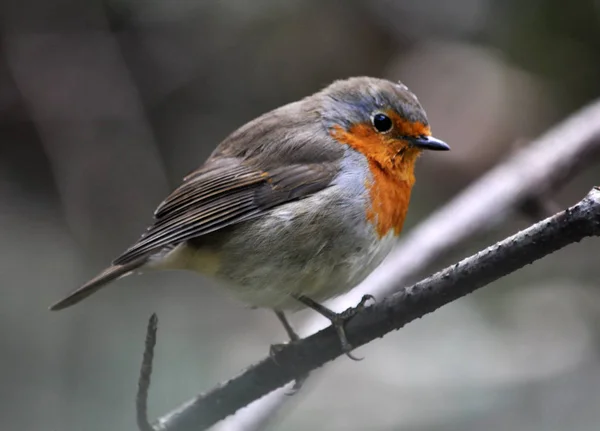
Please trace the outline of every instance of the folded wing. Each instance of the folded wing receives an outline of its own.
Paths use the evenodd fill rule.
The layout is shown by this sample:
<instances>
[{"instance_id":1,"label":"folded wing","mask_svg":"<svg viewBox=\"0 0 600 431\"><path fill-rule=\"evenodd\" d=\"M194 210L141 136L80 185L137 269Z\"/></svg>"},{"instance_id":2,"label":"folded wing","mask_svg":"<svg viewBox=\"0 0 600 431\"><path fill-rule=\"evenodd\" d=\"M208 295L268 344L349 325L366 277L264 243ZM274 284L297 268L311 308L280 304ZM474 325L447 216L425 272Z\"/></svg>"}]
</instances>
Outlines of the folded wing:
<instances>
[{"instance_id":1,"label":"folded wing","mask_svg":"<svg viewBox=\"0 0 600 431\"><path fill-rule=\"evenodd\" d=\"M259 169L238 158L225 158L211 161L185 178L183 184L174 191L155 211L155 221L138 241L123 254L114 261L114 265L124 265L169 246L219 230L231 225L252 219L270 210L279 205L311 195L329 186L337 171L337 164L332 162L313 164L295 164L280 166L267 171Z\"/></svg>"}]
</instances>

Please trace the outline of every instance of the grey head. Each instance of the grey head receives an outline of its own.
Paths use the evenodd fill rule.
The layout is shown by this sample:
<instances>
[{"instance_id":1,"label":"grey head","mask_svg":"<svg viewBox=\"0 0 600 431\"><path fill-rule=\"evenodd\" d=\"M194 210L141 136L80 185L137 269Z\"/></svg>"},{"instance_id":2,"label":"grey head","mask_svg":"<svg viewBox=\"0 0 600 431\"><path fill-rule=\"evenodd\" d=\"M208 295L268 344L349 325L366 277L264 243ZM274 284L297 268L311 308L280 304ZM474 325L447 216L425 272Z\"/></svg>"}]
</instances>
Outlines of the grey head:
<instances>
[{"instance_id":1,"label":"grey head","mask_svg":"<svg viewBox=\"0 0 600 431\"><path fill-rule=\"evenodd\" d=\"M314 96L322 98L322 117L329 126L338 125L347 128L355 124L370 122L374 114L384 111L393 111L401 118L411 123L420 123L427 127L429 123L425 112L415 95L404 84L383 79L368 77L354 77L344 80L336 81Z\"/></svg>"}]
</instances>

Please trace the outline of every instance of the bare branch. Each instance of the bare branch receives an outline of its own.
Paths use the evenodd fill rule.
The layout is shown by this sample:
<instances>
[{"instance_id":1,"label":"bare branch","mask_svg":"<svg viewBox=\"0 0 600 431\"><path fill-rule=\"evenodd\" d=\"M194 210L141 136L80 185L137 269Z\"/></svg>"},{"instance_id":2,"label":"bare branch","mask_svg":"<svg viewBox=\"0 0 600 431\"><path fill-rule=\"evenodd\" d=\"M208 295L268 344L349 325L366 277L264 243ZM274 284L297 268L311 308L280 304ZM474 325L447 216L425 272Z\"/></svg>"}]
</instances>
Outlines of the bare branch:
<instances>
[{"instance_id":1,"label":"bare branch","mask_svg":"<svg viewBox=\"0 0 600 431\"><path fill-rule=\"evenodd\" d=\"M155 431L155 428L148 422L147 415L147 405L148 395L151 379L154 352L154 348L156 344L156 337L158 320L157 316L154 312L149 319L146 333L145 346L138 384L138 390L136 398L136 414L137 424L140 431Z\"/></svg>"},{"instance_id":2,"label":"bare branch","mask_svg":"<svg viewBox=\"0 0 600 431\"><path fill-rule=\"evenodd\" d=\"M393 295L357 314L347 325L346 329L349 340L355 346L361 346L437 309L561 248L589 236L600 236L600 187L596 187L578 204L562 212L512 236ZM168 431L196 431L205 429L244 406L302 375L306 374L341 355L341 347L333 328L329 327L311 336L285 347L272 356L252 366L236 377L193 399L158 421L157 430Z\"/></svg>"},{"instance_id":3,"label":"bare branch","mask_svg":"<svg viewBox=\"0 0 600 431\"><path fill-rule=\"evenodd\" d=\"M595 101L572 115L489 172L409 232L403 235L401 241L385 262L359 286L348 294L328 304L334 309L341 310L355 305L365 293L372 294L377 297L387 296L396 288L429 268L442 255L473 236L502 222L511 212L521 208L527 200L549 195L584 167L594 164L600 152L600 101ZM261 425L290 398L277 391L261 399L218 426L218 431L249 431L261 429ZM321 328L322 320L313 319L298 332L302 334L310 334Z\"/></svg>"}]
</instances>

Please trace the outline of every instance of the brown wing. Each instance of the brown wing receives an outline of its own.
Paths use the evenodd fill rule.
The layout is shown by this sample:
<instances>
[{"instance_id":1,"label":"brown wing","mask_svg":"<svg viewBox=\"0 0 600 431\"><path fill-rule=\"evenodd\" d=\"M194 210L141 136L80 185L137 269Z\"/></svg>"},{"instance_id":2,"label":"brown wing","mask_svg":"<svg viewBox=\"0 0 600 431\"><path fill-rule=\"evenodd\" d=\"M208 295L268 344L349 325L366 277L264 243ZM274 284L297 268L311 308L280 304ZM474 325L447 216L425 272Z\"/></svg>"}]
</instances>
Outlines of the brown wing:
<instances>
[{"instance_id":1,"label":"brown wing","mask_svg":"<svg viewBox=\"0 0 600 431\"><path fill-rule=\"evenodd\" d=\"M183 184L172 193L155 211L155 222L138 241L122 255L114 261L114 265L122 265L166 247L219 230L225 227L251 219L280 204L305 197L329 186L337 171L337 163L286 165L272 169L267 172L248 165L239 158L228 158L213 161L186 177Z\"/></svg>"}]
</instances>

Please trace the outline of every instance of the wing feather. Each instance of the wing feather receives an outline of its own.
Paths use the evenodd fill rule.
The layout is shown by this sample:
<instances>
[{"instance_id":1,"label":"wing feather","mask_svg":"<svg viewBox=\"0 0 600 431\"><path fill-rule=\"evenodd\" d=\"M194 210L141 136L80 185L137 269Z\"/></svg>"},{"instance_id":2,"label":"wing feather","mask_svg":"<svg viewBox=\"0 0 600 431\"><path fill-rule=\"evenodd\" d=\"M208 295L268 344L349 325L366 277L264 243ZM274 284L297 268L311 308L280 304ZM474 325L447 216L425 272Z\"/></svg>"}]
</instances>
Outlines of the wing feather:
<instances>
[{"instance_id":1,"label":"wing feather","mask_svg":"<svg viewBox=\"0 0 600 431\"><path fill-rule=\"evenodd\" d=\"M187 240L205 235L238 223L252 219L281 204L311 195L329 186L337 171L337 164L333 163L286 165L267 171L251 166L239 158L228 158L214 161L187 176L184 181L155 211L155 221L138 241L123 254L114 261L114 265L123 265L168 246L172 246Z\"/></svg>"}]
</instances>

